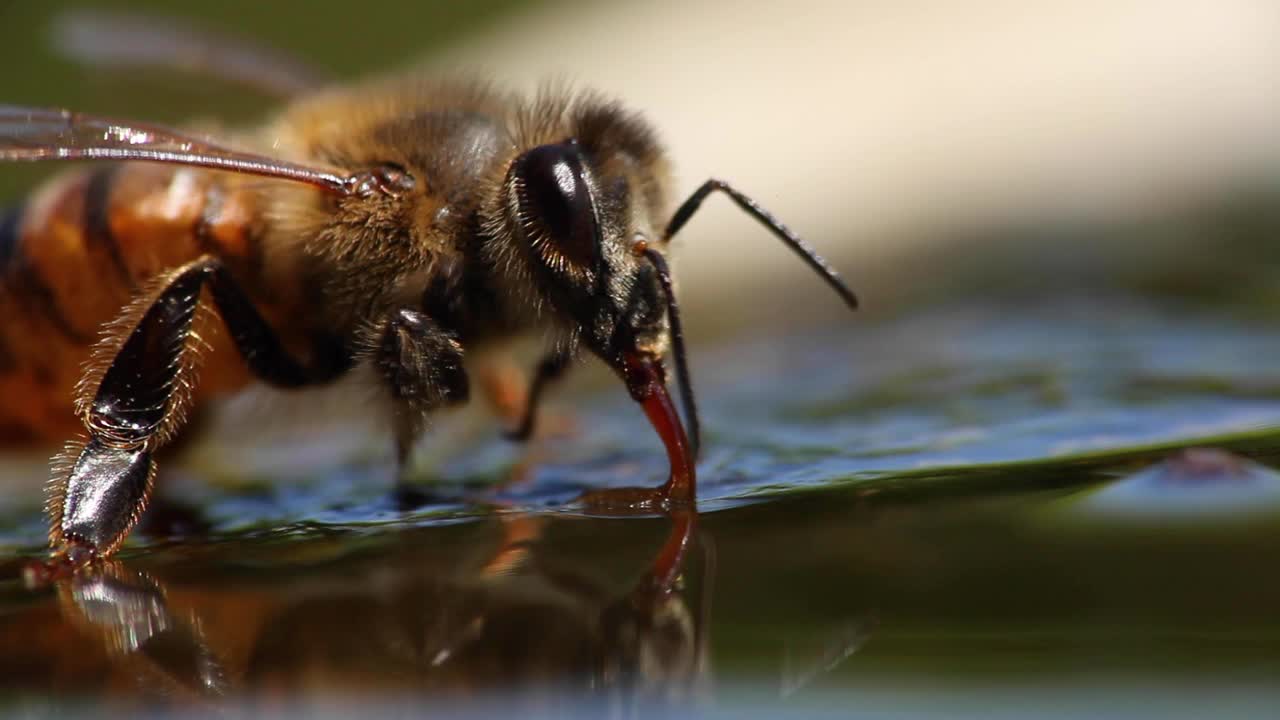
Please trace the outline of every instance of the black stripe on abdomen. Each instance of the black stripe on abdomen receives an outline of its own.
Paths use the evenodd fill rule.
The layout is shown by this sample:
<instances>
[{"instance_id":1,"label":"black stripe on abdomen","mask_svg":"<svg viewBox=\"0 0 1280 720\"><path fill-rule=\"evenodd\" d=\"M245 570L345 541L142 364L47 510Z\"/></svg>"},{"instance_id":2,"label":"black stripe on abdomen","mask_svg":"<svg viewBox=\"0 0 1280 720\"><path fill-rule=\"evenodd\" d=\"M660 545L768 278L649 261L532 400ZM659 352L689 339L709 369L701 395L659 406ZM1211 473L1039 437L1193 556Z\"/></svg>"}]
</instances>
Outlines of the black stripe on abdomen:
<instances>
[{"instance_id":1,"label":"black stripe on abdomen","mask_svg":"<svg viewBox=\"0 0 1280 720\"><path fill-rule=\"evenodd\" d=\"M87 245L104 254L110 263L130 290L136 289L134 281L110 226L109 203L110 196L120 165L107 165L95 169L91 172L86 186L84 200L84 230Z\"/></svg>"},{"instance_id":2,"label":"black stripe on abdomen","mask_svg":"<svg viewBox=\"0 0 1280 720\"><path fill-rule=\"evenodd\" d=\"M21 204L6 208L0 208L0 277L7 273L18 252L18 246L20 241L19 232L22 218L24 214L25 207Z\"/></svg>"},{"instance_id":3,"label":"black stripe on abdomen","mask_svg":"<svg viewBox=\"0 0 1280 720\"><path fill-rule=\"evenodd\" d=\"M25 206L20 205L0 210L0 282L28 311L41 314L60 333L69 340L78 344L89 344L94 338L81 332L71 324L58 305L55 295L36 267L25 258L22 245L21 225L25 212Z\"/></svg>"}]
</instances>

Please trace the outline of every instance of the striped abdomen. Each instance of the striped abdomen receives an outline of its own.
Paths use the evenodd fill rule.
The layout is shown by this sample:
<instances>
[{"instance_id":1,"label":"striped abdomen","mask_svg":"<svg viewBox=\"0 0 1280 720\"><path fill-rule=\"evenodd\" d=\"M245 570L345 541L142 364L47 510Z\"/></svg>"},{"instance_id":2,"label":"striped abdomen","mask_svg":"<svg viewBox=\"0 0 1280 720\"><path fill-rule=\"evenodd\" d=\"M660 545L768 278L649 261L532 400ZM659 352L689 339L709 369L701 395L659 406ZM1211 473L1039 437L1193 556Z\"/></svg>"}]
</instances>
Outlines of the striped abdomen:
<instances>
[{"instance_id":1,"label":"striped abdomen","mask_svg":"<svg viewBox=\"0 0 1280 720\"><path fill-rule=\"evenodd\" d=\"M58 177L20 204L0 212L0 445L68 439L83 427L73 413L75 385L104 324L116 317L125 305L159 273L210 252L224 258L250 289L265 287L251 194L228 186L224 177L192 169L136 164L98 166ZM200 396L240 386L248 379L233 349L218 332L200 380Z\"/></svg>"}]
</instances>

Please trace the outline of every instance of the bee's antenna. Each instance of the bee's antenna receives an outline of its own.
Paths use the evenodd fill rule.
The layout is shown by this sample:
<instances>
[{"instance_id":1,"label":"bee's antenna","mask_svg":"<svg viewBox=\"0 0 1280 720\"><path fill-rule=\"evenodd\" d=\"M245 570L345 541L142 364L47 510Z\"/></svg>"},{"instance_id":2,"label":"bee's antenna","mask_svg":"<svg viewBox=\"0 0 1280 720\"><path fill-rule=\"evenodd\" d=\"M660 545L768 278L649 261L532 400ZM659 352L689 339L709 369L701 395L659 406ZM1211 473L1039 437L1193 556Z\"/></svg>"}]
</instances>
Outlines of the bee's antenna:
<instances>
[{"instance_id":1,"label":"bee's antenna","mask_svg":"<svg viewBox=\"0 0 1280 720\"><path fill-rule=\"evenodd\" d=\"M673 215L663 235L663 241L668 242L681 229L711 192L719 190L727 194L737 205L767 228L794 251L837 292L851 309L856 309L858 305L857 297L830 265L800 238L770 213L752 199L732 187L724 180L710 179L689 196Z\"/></svg>"},{"instance_id":2,"label":"bee's antenna","mask_svg":"<svg viewBox=\"0 0 1280 720\"><path fill-rule=\"evenodd\" d=\"M700 447L700 422L691 382L678 306L668 265L662 255L653 248L644 248L643 255L655 268L664 291L672 341L672 349L676 374L681 400L688 425L688 433L693 457L696 461Z\"/></svg>"}]
</instances>

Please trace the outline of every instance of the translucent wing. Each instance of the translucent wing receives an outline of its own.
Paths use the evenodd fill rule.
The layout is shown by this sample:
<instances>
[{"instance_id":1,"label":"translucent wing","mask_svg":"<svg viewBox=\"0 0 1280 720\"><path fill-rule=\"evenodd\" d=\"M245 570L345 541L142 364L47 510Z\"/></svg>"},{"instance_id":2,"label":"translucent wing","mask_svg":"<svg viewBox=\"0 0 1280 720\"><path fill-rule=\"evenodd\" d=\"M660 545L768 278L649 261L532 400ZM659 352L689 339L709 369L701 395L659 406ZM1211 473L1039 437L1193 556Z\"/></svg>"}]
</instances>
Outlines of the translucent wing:
<instances>
[{"instance_id":1,"label":"translucent wing","mask_svg":"<svg viewBox=\"0 0 1280 720\"><path fill-rule=\"evenodd\" d=\"M0 105L0 162L14 162L52 160L94 160L143 161L186 165L248 174L309 184L340 194L351 194L359 189L358 177L336 173L250 153L228 149L163 127L130 122L121 122L75 112Z\"/></svg>"},{"instance_id":2,"label":"translucent wing","mask_svg":"<svg viewBox=\"0 0 1280 720\"><path fill-rule=\"evenodd\" d=\"M240 84L272 95L287 97L322 87L326 78L323 73L290 55L237 38L216 33L204 28L182 24L174 20L112 12L72 10L58 15L52 28L52 40L59 53L92 68L113 68L150 67L200 73Z\"/></svg>"}]
</instances>

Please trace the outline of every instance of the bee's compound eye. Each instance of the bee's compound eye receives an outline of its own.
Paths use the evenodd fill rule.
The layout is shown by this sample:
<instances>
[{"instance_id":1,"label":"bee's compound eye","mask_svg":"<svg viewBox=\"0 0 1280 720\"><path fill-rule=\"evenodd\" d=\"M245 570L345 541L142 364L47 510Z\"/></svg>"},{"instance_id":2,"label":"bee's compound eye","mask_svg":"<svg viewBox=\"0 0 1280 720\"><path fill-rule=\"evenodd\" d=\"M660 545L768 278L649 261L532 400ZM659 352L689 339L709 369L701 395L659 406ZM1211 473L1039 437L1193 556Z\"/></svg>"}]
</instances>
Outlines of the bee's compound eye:
<instances>
[{"instance_id":1,"label":"bee's compound eye","mask_svg":"<svg viewBox=\"0 0 1280 720\"><path fill-rule=\"evenodd\" d=\"M588 268L594 267L599 254L597 226L590 189L585 179L582 151L575 141L543 145L528 151L517 160L514 169L522 218L532 220L539 225L532 240L550 240L552 249L576 265Z\"/></svg>"}]
</instances>

